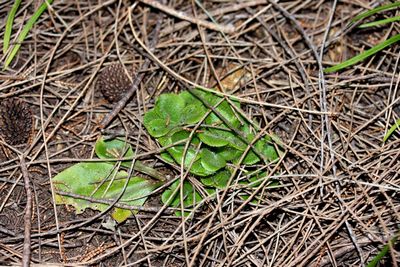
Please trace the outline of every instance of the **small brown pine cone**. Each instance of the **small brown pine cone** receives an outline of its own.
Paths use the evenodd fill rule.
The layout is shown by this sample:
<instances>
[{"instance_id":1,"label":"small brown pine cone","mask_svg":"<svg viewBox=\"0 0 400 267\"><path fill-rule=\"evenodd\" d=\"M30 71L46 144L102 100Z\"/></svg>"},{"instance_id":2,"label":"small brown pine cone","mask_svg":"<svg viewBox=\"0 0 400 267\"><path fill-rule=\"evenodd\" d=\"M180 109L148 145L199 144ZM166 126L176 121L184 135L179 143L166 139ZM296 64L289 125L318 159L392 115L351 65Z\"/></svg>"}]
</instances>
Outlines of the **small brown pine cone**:
<instances>
[{"instance_id":1,"label":"small brown pine cone","mask_svg":"<svg viewBox=\"0 0 400 267\"><path fill-rule=\"evenodd\" d=\"M125 71L123 66L119 63L114 63L104 68L100 74L96 83L96 90L99 90L103 95L110 103L114 103L119 101L130 88L131 86L131 82Z\"/></svg>"},{"instance_id":2,"label":"small brown pine cone","mask_svg":"<svg viewBox=\"0 0 400 267\"><path fill-rule=\"evenodd\" d=\"M28 105L24 102L18 99L14 98L9 99L1 100L0 107L0 135L3 137L4 141L11 145L18 145L25 144L29 143L32 136L33 130L33 116L31 111Z\"/></svg>"}]
</instances>

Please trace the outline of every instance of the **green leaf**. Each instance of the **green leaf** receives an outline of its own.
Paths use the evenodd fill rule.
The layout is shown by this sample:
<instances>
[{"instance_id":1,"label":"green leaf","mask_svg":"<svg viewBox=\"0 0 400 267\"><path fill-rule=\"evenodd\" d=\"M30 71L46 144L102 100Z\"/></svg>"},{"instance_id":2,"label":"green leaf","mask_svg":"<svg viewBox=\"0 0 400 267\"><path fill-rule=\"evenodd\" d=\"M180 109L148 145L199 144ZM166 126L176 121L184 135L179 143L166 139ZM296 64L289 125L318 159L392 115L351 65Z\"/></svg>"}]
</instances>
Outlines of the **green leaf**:
<instances>
[{"instance_id":1,"label":"green leaf","mask_svg":"<svg viewBox=\"0 0 400 267\"><path fill-rule=\"evenodd\" d=\"M95 152L98 157L102 159L119 159L123 157L132 157L133 159L134 154L131 145L126 142L122 140L116 139L105 141L103 137L102 137L97 140L95 147ZM148 175L158 180L163 181L165 180L165 176L153 168L146 165L139 160L135 160L134 163L133 169L140 172ZM132 164L133 160L126 160L121 162L122 167L130 168Z\"/></svg>"},{"instance_id":2,"label":"green leaf","mask_svg":"<svg viewBox=\"0 0 400 267\"><path fill-rule=\"evenodd\" d=\"M204 167L201 163L201 160L198 160L194 162L191 167L190 172L191 173L198 176L203 177L208 176L214 173L215 172L205 168Z\"/></svg>"},{"instance_id":3,"label":"green leaf","mask_svg":"<svg viewBox=\"0 0 400 267\"><path fill-rule=\"evenodd\" d=\"M226 144L236 149L243 151L247 148L247 144L240 139L236 134L229 129L225 130L215 129L211 129L207 132L209 132L214 135L219 136L219 138L226 140L226 142L229 144Z\"/></svg>"},{"instance_id":4,"label":"green leaf","mask_svg":"<svg viewBox=\"0 0 400 267\"><path fill-rule=\"evenodd\" d=\"M171 142L174 143L184 140L188 140L189 136L190 136L190 132L185 130L182 130L174 132L171 136Z\"/></svg>"},{"instance_id":5,"label":"green leaf","mask_svg":"<svg viewBox=\"0 0 400 267\"><path fill-rule=\"evenodd\" d=\"M183 200L182 200L180 196L180 189L177 188L180 186L180 180L176 180L167 190L165 190L161 197L162 202L167 205L173 207L180 207L180 203L183 201L183 206L186 209L193 207L202 200L201 196L188 181L184 181L182 191L183 189ZM181 211L175 212L176 216L181 216ZM189 216L189 212L185 212L185 216Z\"/></svg>"},{"instance_id":6,"label":"green leaf","mask_svg":"<svg viewBox=\"0 0 400 267\"><path fill-rule=\"evenodd\" d=\"M171 163L175 163L175 161L174 160L168 152L162 152L160 155L162 159L164 159L166 162Z\"/></svg>"},{"instance_id":7,"label":"green leaf","mask_svg":"<svg viewBox=\"0 0 400 267\"><path fill-rule=\"evenodd\" d=\"M201 164L203 167L211 172L214 172L226 166L226 162L224 158L218 154L209 150L205 148L202 148L200 152L201 160Z\"/></svg>"},{"instance_id":8,"label":"green leaf","mask_svg":"<svg viewBox=\"0 0 400 267\"><path fill-rule=\"evenodd\" d=\"M240 126L240 122L230 103L226 100L221 101L223 98L212 93L208 92L198 89L193 89L191 92L195 94L195 96L203 101L209 105L214 107L217 112L226 120L230 123L236 128ZM210 125L214 125L222 123L221 119L216 113L212 112L206 119L206 123ZM233 105L234 105L240 108L240 103L236 101L232 101Z\"/></svg>"},{"instance_id":9,"label":"green leaf","mask_svg":"<svg viewBox=\"0 0 400 267\"><path fill-rule=\"evenodd\" d=\"M183 145L178 145L167 149L167 150L172 156L177 163L180 164L182 163L183 156L185 148L185 146ZM196 160L199 159L199 155L196 155L196 150L190 147L186 150L184 162L184 167L188 167L191 162Z\"/></svg>"},{"instance_id":10,"label":"green leaf","mask_svg":"<svg viewBox=\"0 0 400 267\"><path fill-rule=\"evenodd\" d=\"M274 145L272 144L271 139L269 136L266 136L256 142L255 144L255 148L265 156L267 160L271 162L279 158L279 157Z\"/></svg>"},{"instance_id":11,"label":"green leaf","mask_svg":"<svg viewBox=\"0 0 400 267\"><path fill-rule=\"evenodd\" d=\"M3 54L6 54L7 50L8 49L11 37L12 28L15 16L16 13L21 2L21 0L15 0L13 5L8 15L6 25L3 41Z\"/></svg>"},{"instance_id":12,"label":"green leaf","mask_svg":"<svg viewBox=\"0 0 400 267\"><path fill-rule=\"evenodd\" d=\"M190 104L185 107L182 112L180 121L182 122L180 123L190 124L194 124L198 123L205 114L205 110L204 106L200 103L196 104Z\"/></svg>"},{"instance_id":13,"label":"green leaf","mask_svg":"<svg viewBox=\"0 0 400 267\"><path fill-rule=\"evenodd\" d=\"M226 187L231 176L231 172L225 169L225 170L220 171L215 175L213 176L214 186L217 188L222 189L226 188Z\"/></svg>"},{"instance_id":14,"label":"green leaf","mask_svg":"<svg viewBox=\"0 0 400 267\"><path fill-rule=\"evenodd\" d=\"M222 148L216 149L215 151L227 161L233 161L239 158L243 153L243 152L232 147L224 147Z\"/></svg>"},{"instance_id":15,"label":"green leaf","mask_svg":"<svg viewBox=\"0 0 400 267\"><path fill-rule=\"evenodd\" d=\"M354 23L358 21L373 15L379 12L384 11L390 10L400 6L400 2L397 2L377 7L368 11L362 13L352 19L351 22Z\"/></svg>"},{"instance_id":16,"label":"green leaf","mask_svg":"<svg viewBox=\"0 0 400 267\"><path fill-rule=\"evenodd\" d=\"M251 165L255 164L260 161L260 159L250 148L250 150L245 157L246 158L244 158L242 163L247 165Z\"/></svg>"},{"instance_id":17,"label":"green leaf","mask_svg":"<svg viewBox=\"0 0 400 267\"><path fill-rule=\"evenodd\" d=\"M389 46L399 41L400 39L400 34L398 34L383 42L379 43L379 44L352 58L334 66L325 69L324 71L325 73L334 72L345 68L355 64L375 54Z\"/></svg>"},{"instance_id":18,"label":"green leaf","mask_svg":"<svg viewBox=\"0 0 400 267\"><path fill-rule=\"evenodd\" d=\"M205 121L207 125L216 126L222 125L223 123L216 114L212 112L213 113L211 113L206 117Z\"/></svg>"},{"instance_id":19,"label":"green leaf","mask_svg":"<svg viewBox=\"0 0 400 267\"><path fill-rule=\"evenodd\" d=\"M215 133L213 133L209 131L204 131L203 133L199 133L198 136L201 141L207 145L213 147L219 147L226 146L228 143L228 141L223 137Z\"/></svg>"},{"instance_id":20,"label":"green leaf","mask_svg":"<svg viewBox=\"0 0 400 267\"><path fill-rule=\"evenodd\" d=\"M392 17L380 20L374 21L360 25L358 28L365 28L377 26L382 25L393 22L398 21L400 20L400 16L395 16L393 17Z\"/></svg>"},{"instance_id":21,"label":"green leaf","mask_svg":"<svg viewBox=\"0 0 400 267\"><path fill-rule=\"evenodd\" d=\"M201 181L203 185L210 187L215 187L215 184L212 176L209 177L201 178Z\"/></svg>"},{"instance_id":22,"label":"green leaf","mask_svg":"<svg viewBox=\"0 0 400 267\"><path fill-rule=\"evenodd\" d=\"M22 43L25 39L27 35L30 30L34 25L42 13L47 9L47 5L49 4L49 5L54 1L52 0L47 0L47 4L46 2L42 3L40 7L38 9L28 21L20 33L17 39L17 42L10 53L8 55L5 61L4 68L7 68L12 61L16 54L19 50Z\"/></svg>"},{"instance_id":23,"label":"green leaf","mask_svg":"<svg viewBox=\"0 0 400 267\"><path fill-rule=\"evenodd\" d=\"M165 135L171 130L166 123L167 122L163 119L154 119L148 123L146 127L149 133L154 137L161 137Z\"/></svg>"},{"instance_id":24,"label":"green leaf","mask_svg":"<svg viewBox=\"0 0 400 267\"><path fill-rule=\"evenodd\" d=\"M191 93L188 91L182 91L178 96L184 100L186 105L192 104L201 105L203 106L202 102L196 97Z\"/></svg>"},{"instance_id":25,"label":"green leaf","mask_svg":"<svg viewBox=\"0 0 400 267\"><path fill-rule=\"evenodd\" d=\"M159 115L156 109L154 108L148 111L147 111L143 117L143 124L147 127L148 124L152 121L156 119L163 119L163 117Z\"/></svg>"},{"instance_id":26,"label":"green leaf","mask_svg":"<svg viewBox=\"0 0 400 267\"><path fill-rule=\"evenodd\" d=\"M110 141L105 141L103 137L102 137L97 140L97 141L95 145L95 152L98 157L102 159L116 159L126 157L133 157L134 155L131 145L124 141L118 139L108 140ZM131 160L121 161L121 165L125 167L130 168L132 162Z\"/></svg>"},{"instance_id":27,"label":"green leaf","mask_svg":"<svg viewBox=\"0 0 400 267\"><path fill-rule=\"evenodd\" d=\"M204 168L199 159L200 159L200 155L196 154L196 150L192 148L189 147L187 150L185 159L184 164L186 171L189 167L192 162L192 164L190 169L190 173L200 176L207 176L213 173L214 172L209 170L205 168ZM183 156L184 149L184 145L178 145L167 149L167 150L177 164L181 164Z\"/></svg>"},{"instance_id":28,"label":"green leaf","mask_svg":"<svg viewBox=\"0 0 400 267\"><path fill-rule=\"evenodd\" d=\"M159 96L156 102L156 109L159 115L167 119L167 125L171 124L174 125L179 123L182 115L183 110L185 106L185 101L179 96L175 94L167 93L168 94L163 94Z\"/></svg>"},{"instance_id":29,"label":"green leaf","mask_svg":"<svg viewBox=\"0 0 400 267\"><path fill-rule=\"evenodd\" d=\"M71 193L96 199L114 200L119 196L123 189L128 175L126 171L116 171L111 163L89 162L86 163L78 163L66 169L54 177L52 181L56 190ZM131 177L127 185L126 189L119 202L129 205L136 206L142 206L146 200L148 195L154 191L160 184L145 179L140 177ZM103 211L107 209L109 205L67 196L56 194L56 204L61 204L70 205L74 207L77 214L82 213L87 207L96 210ZM132 213L131 210L117 208L113 210L112 217L119 222L126 220ZM110 179L115 176L113 181Z\"/></svg>"},{"instance_id":30,"label":"green leaf","mask_svg":"<svg viewBox=\"0 0 400 267\"><path fill-rule=\"evenodd\" d=\"M383 139L384 142L386 142L388 138L392 135L394 131L398 128L400 129L400 119L399 119L394 123L396 124L393 124L386 134Z\"/></svg>"}]
</instances>

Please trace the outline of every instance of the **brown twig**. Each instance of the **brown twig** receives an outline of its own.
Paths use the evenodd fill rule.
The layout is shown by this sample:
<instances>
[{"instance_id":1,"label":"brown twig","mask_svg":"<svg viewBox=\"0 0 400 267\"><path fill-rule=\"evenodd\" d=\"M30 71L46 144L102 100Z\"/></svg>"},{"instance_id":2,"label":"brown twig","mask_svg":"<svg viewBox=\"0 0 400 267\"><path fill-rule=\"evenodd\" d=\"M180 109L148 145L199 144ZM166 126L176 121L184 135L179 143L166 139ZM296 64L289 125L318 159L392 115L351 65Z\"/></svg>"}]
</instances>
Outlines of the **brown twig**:
<instances>
[{"instance_id":1,"label":"brown twig","mask_svg":"<svg viewBox=\"0 0 400 267\"><path fill-rule=\"evenodd\" d=\"M31 248L31 228L32 206L32 194L29 175L25 161L24 156L20 156L20 165L22 173L24 180L24 186L26 193L26 197L27 201L26 206L24 218L25 225L24 226L24 238L23 251L22 266L26 267L30 266Z\"/></svg>"},{"instance_id":2,"label":"brown twig","mask_svg":"<svg viewBox=\"0 0 400 267\"><path fill-rule=\"evenodd\" d=\"M180 11L178 11L163 4L153 0L139 0L143 3L149 5L154 8L158 9L168 14L183 20L185 20L194 24L199 25L212 30L219 31L225 33L232 33L235 31L235 27L232 25L223 25L210 22L192 17Z\"/></svg>"}]
</instances>

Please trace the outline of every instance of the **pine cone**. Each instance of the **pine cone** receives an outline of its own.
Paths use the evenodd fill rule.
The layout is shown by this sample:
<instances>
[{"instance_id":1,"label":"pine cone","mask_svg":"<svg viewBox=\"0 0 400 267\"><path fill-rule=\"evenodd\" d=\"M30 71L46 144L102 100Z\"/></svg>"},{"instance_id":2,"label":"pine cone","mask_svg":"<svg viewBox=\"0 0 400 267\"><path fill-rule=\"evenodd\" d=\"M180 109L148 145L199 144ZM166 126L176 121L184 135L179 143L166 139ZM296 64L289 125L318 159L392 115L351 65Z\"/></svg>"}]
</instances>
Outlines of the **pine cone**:
<instances>
[{"instance_id":1,"label":"pine cone","mask_svg":"<svg viewBox=\"0 0 400 267\"><path fill-rule=\"evenodd\" d=\"M114 103L119 101L130 88L131 86L131 82L129 78L125 72L123 65L119 64L120 63L115 63L104 68L100 74L96 83L96 90L99 90L103 95L110 103Z\"/></svg>"},{"instance_id":2,"label":"pine cone","mask_svg":"<svg viewBox=\"0 0 400 267\"><path fill-rule=\"evenodd\" d=\"M18 99L14 98L9 98L11 99L2 100L0 106L0 134L8 144L13 145L27 144L29 142L33 132L33 116L31 111L28 105L24 102Z\"/></svg>"}]
</instances>

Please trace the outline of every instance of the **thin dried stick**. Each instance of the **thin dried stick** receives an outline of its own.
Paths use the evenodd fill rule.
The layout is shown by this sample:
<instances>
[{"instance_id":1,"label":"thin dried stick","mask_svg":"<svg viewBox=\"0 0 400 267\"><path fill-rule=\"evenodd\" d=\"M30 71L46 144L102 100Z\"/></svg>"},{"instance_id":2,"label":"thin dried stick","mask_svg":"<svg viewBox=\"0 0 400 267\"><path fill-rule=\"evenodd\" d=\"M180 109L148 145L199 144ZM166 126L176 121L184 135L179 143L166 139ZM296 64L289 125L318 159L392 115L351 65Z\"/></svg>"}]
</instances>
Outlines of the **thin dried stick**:
<instances>
[{"instance_id":1,"label":"thin dried stick","mask_svg":"<svg viewBox=\"0 0 400 267\"><path fill-rule=\"evenodd\" d=\"M24 238L23 251L22 266L26 267L30 266L31 246L31 228L32 206L32 194L29 175L25 161L24 156L20 156L20 164L21 170L24 180L24 187L26 192L26 196L27 202L24 217Z\"/></svg>"},{"instance_id":2,"label":"thin dried stick","mask_svg":"<svg viewBox=\"0 0 400 267\"><path fill-rule=\"evenodd\" d=\"M259 5L266 4L265 0L252 0L254 1L246 2L240 2L235 4L231 4L225 7L219 8L209 12L209 14L213 17L220 16L224 14L233 12L241 10L250 7ZM161 32L161 36L165 36L172 33L176 31L178 31L190 25L190 22L186 21L182 21L177 23L176 23L172 26L164 28ZM205 19L209 16L206 14L199 14L198 17L200 19Z\"/></svg>"},{"instance_id":3,"label":"thin dried stick","mask_svg":"<svg viewBox=\"0 0 400 267\"><path fill-rule=\"evenodd\" d=\"M178 18L209 29L222 32L225 33L232 33L235 31L235 27L232 25L223 25L210 22L192 17L180 11L176 11L176 10L154 0L139 0L143 3L149 5L154 8L158 9L168 14Z\"/></svg>"}]
</instances>

